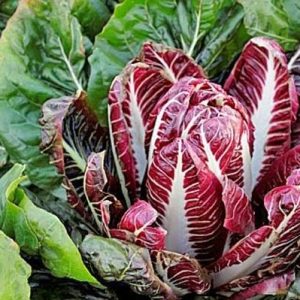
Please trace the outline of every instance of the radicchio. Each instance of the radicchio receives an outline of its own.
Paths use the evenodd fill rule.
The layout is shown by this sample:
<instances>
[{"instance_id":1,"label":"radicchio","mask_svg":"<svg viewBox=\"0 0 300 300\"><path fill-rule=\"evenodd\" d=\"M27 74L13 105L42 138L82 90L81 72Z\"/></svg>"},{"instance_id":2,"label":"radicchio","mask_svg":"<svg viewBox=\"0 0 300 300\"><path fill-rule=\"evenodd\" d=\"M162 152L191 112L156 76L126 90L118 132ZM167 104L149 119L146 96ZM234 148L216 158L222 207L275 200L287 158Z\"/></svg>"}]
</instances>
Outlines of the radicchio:
<instances>
[{"instance_id":1,"label":"radicchio","mask_svg":"<svg viewBox=\"0 0 300 300\"><path fill-rule=\"evenodd\" d=\"M97 230L103 230L100 212L100 201L105 198L109 198L114 205L115 210L121 210L122 205L116 198L109 193L111 189L118 190L118 185L114 175L114 166L112 162L112 156L108 139L108 133L107 129L100 126L97 121L96 117L89 109L86 103L86 95L82 93L76 97L64 97L57 99L51 99L44 103L43 108L43 116L40 121L42 126L42 142L41 147L43 151L49 153L53 164L57 167L59 174L63 175L63 181L66 188L69 202L81 215L96 223Z\"/></svg>"},{"instance_id":2,"label":"radicchio","mask_svg":"<svg viewBox=\"0 0 300 300\"><path fill-rule=\"evenodd\" d=\"M128 241L147 248L149 249L160 250L164 249L165 245L165 241L166 231L160 227L156 227L152 226L156 220L158 215L155 209L151 205L146 202L141 200L137 200L125 213L119 223L116 229L113 228L109 230L109 235L113 237Z\"/></svg>"},{"instance_id":3,"label":"radicchio","mask_svg":"<svg viewBox=\"0 0 300 300\"><path fill-rule=\"evenodd\" d=\"M141 196L141 186L143 182L147 166L147 156L145 146L145 138L147 122L147 118L158 101L169 89L179 79L184 76L192 76L199 78L204 76L202 69L191 59L186 55L180 51L152 43L145 43L139 56L128 64L120 75L116 77L112 84L109 95L109 122L111 138L113 145L114 157L123 192L128 206L136 198Z\"/></svg>"},{"instance_id":4,"label":"radicchio","mask_svg":"<svg viewBox=\"0 0 300 300\"><path fill-rule=\"evenodd\" d=\"M235 290L239 289L240 291L249 287L249 283L252 285L274 276L274 274L279 274L290 271L295 265L300 256L300 191L296 186L286 185L274 189L267 194L264 200L265 207L268 213L269 224L261 227L253 231L246 237L240 241L224 255L209 267L213 281L214 288L223 290L230 289Z\"/></svg>"},{"instance_id":5,"label":"radicchio","mask_svg":"<svg viewBox=\"0 0 300 300\"><path fill-rule=\"evenodd\" d=\"M265 195L274 188L280 186L284 185L288 177L292 172L294 170L300 167L300 145L299 145L289 150L283 155L275 160L271 166L269 171L265 174L256 187L254 191L254 197L255 201L259 203L263 200Z\"/></svg>"},{"instance_id":6,"label":"radicchio","mask_svg":"<svg viewBox=\"0 0 300 300\"><path fill-rule=\"evenodd\" d=\"M297 97L293 80L289 76L285 54L280 47L275 41L265 38L258 37L250 40L245 47L241 55L235 65L229 77L225 83L224 88L230 94L238 99L247 109L250 115L254 130L254 140L252 160L252 188L254 188L261 179L268 171L274 160L288 150L290 145L290 134L292 122L294 120L297 107Z\"/></svg>"},{"instance_id":7,"label":"radicchio","mask_svg":"<svg viewBox=\"0 0 300 300\"><path fill-rule=\"evenodd\" d=\"M179 80L160 101L154 109L147 124L155 123L149 150L149 167L147 178L148 198L151 204L159 213L159 223L167 230L166 245L167 249L181 253L187 253L198 258L201 263L206 264L218 258L222 253L227 234L227 229L239 232L243 232L252 220L250 204L242 189L235 187L236 182L227 180L226 173L233 174L228 170L233 158L240 163L240 167L246 171L248 160L244 161L245 154L239 161L234 156L234 151L241 142L244 133L246 138L243 152L250 154L249 140L244 126L247 121L237 109L238 105L233 98L227 95L220 86L211 83L205 79L197 79L189 77ZM224 197L224 204L222 200L222 192L223 188L235 199L232 203ZM237 220L234 227L228 219L233 217ZM243 206L245 210L230 210L236 206ZM241 171L242 179L248 178ZM227 210L229 215L225 216Z\"/></svg>"}]
</instances>

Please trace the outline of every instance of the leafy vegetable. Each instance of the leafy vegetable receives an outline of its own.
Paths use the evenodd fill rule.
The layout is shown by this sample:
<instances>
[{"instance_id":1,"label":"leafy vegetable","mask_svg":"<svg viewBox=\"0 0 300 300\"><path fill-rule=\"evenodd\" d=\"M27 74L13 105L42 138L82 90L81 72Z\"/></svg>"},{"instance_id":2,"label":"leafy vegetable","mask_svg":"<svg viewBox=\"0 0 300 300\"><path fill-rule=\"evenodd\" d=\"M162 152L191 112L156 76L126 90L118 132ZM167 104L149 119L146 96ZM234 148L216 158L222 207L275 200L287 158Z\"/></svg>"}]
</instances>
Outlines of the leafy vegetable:
<instances>
[{"instance_id":1,"label":"leafy vegetable","mask_svg":"<svg viewBox=\"0 0 300 300\"><path fill-rule=\"evenodd\" d=\"M247 109L254 127L254 141L251 165L252 179L252 187L253 189L270 168L275 159L289 149L291 127L293 103L297 101L297 97L293 83L289 77L285 55L279 45L273 41L265 38L254 38L246 45L242 54L236 63L224 86L228 93L237 98Z\"/></svg>"},{"instance_id":2,"label":"leafy vegetable","mask_svg":"<svg viewBox=\"0 0 300 300\"><path fill-rule=\"evenodd\" d=\"M82 215L87 218L91 217L96 223L101 232L102 226L98 216L100 207L99 202L102 198L106 197L107 193L114 183L114 166L111 160L110 149L107 129L102 127L98 124L95 116L89 109L86 103L85 94L81 93L78 97L63 97L59 99L49 99L43 106L43 116L40 121L42 125L42 142L41 146L44 151L49 153L59 173L64 175L64 182L68 189L68 199L71 205Z\"/></svg>"},{"instance_id":3,"label":"leafy vegetable","mask_svg":"<svg viewBox=\"0 0 300 300\"><path fill-rule=\"evenodd\" d=\"M225 184L226 173L231 175L232 159L238 160L234 156L234 151L242 141L244 121L240 112L234 109L234 100L224 92L220 86L210 83L205 79L184 78L174 85L166 95L158 103L149 119L149 125L154 119L155 121L149 152L149 167L147 178L148 198L151 204L159 213L159 221L167 231L166 246L168 250L189 254L197 257L201 263L206 264L214 260L222 254L228 229L233 232L241 225L241 229L245 229L238 221L249 223L252 219L243 214L252 214L248 199L235 187L236 183L232 181L231 185ZM224 191L234 198L234 206L244 206L245 210L232 209L230 202L222 193L224 184ZM243 158L248 156L244 154L240 156L241 162L237 161L239 169L247 170L247 165L243 167ZM237 226L232 226L228 219L232 218L231 213L237 213L234 217ZM242 186L245 178L241 173L241 178L235 174L236 179ZM244 152L250 157L247 135ZM214 249L207 253L206 248Z\"/></svg>"},{"instance_id":4,"label":"leafy vegetable","mask_svg":"<svg viewBox=\"0 0 300 300\"><path fill-rule=\"evenodd\" d=\"M165 246L165 237L167 233L165 230L160 227L154 227L153 224L156 220L158 216L157 212L151 205L146 202L142 200L137 200L124 214L121 219L117 229L111 229L109 232L110 236L131 242L149 249L162 250Z\"/></svg>"},{"instance_id":5,"label":"leafy vegetable","mask_svg":"<svg viewBox=\"0 0 300 300\"><path fill-rule=\"evenodd\" d=\"M29 265L24 261L20 255L19 247L14 241L9 238L0 230L0 270L1 268L0 277L0 298L7 300L25 300L30 299L30 288L28 283L28 279L31 273L31 269Z\"/></svg>"},{"instance_id":6,"label":"leafy vegetable","mask_svg":"<svg viewBox=\"0 0 300 300\"><path fill-rule=\"evenodd\" d=\"M191 59L182 52L156 44L150 43L145 43L139 56L126 66L121 75L115 78L109 93L109 117L110 135L112 143L115 162L121 183L122 190L126 200L127 206L138 197L141 197L141 189L144 179L147 166L147 145L153 129L152 124L149 127L147 123L148 118L158 101L170 88L174 84L183 76L191 76L202 78L204 74L201 68Z\"/></svg>"},{"instance_id":7,"label":"leafy vegetable","mask_svg":"<svg viewBox=\"0 0 300 300\"><path fill-rule=\"evenodd\" d=\"M290 266L295 263L300 256L299 245L299 235L300 229L299 216L300 212L299 203L300 198L299 191L296 186L286 185L274 189L268 193L264 199L264 204L268 214L269 224L255 230L238 243L216 262L211 267L214 285L215 289L229 282L230 288L234 290L234 286L239 286L241 290L249 287L249 282L253 285L276 274L280 274L289 270Z\"/></svg>"},{"instance_id":8,"label":"leafy vegetable","mask_svg":"<svg viewBox=\"0 0 300 300\"><path fill-rule=\"evenodd\" d=\"M288 177L292 172L294 170L299 168L300 164L300 144L288 151L283 155L275 160L269 170L266 174L261 180L254 192L256 197L262 201L264 197L269 191L278 186L284 185Z\"/></svg>"},{"instance_id":9,"label":"leafy vegetable","mask_svg":"<svg viewBox=\"0 0 300 300\"><path fill-rule=\"evenodd\" d=\"M69 0L63 0L45 1L38 0L34 1L21 1L16 12L11 19L3 33L0 42L0 128L0 141L15 161L22 163L26 163L29 177L36 185L46 189L51 189L60 182L60 179L45 155L41 155L39 150L40 136L40 129L38 125L41 104L48 99L74 93L85 85L85 74L83 70L85 62L84 46L79 24L75 17L70 16L71 9Z\"/></svg>"},{"instance_id":10,"label":"leafy vegetable","mask_svg":"<svg viewBox=\"0 0 300 300\"><path fill-rule=\"evenodd\" d=\"M4 187L7 179L11 180L10 185L1 194L5 194L6 204L3 214L3 219L2 230L16 240L21 249L30 254L40 255L45 266L50 270L52 274L58 277L68 277L76 280L89 282L96 285L101 286L93 276L87 270L82 261L78 250L68 235L63 225L57 217L35 206L21 188L18 188L19 183L25 178L20 176L23 170L23 166L15 165L5 176L1 178L0 182L4 182Z\"/></svg>"},{"instance_id":11,"label":"leafy vegetable","mask_svg":"<svg viewBox=\"0 0 300 300\"><path fill-rule=\"evenodd\" d=\"M91 74L88 87L88 96L93 109L97 112L100 117L102 122L106 122L106 101L107 93L113 79L122 69L128 61L137 55L139 50L143 43L150 40L155 42L162 43L185 50L188 55L191 56L199 52L204 37L208 32L221 18L222 13L225 13L232 6L238 5L229 0L213 1L208 0L196 1L179 1L175 2L170 0L164 1L157 1L139 0L137 1L125 0L116 9L114 14L103 30L97 37L95 42L94 51L90 58L91 70Z\"/></svg>"},{"instance_id":12,"label":"leafy vegetable","mask_svg":"<svg viewBox=\"0 0 300 300\"><path fill-rule=\"evenodd\" d=\"M160 299L177 299L172 290L169 286L161 281L155 274L151 262L149 253L147 249L143 248L114 239L107 239L97 236L90 235L86 237L81 246L81 250L83 254L92 264L101 278L103 278L108 281L121 281L127 283L137 293Z\"/></svg>"},{"instance_id":13,"label":"leafy vegetable","mask_svg":"<svg viewBox=\"0 0 300 300\"><path fill-rule=\"evenodd\" d=\"M108 1L100 0L74 0L72 6L71 13L76 16L80 23L83 28L83 32L92 39L99 33L107 21L109 20L111 13L106 3Z\"/></svg>"},{"instance_id":14,"label":"leafy vegetable","mask_svg":"<svg viewBox=\"0 0 300 300\"><path fill-rule=\"evenodd\" d=\"M0 3L0 35L1 33L1 32L5 27L8 20L14 12L15 11L18 4L18 0L2 0Z\"/></svg>"},{"instance_id":15,"label":"leafy vegetable","mask_svg":"<svg viewBox=\"0 0 300 300\"><path fill-rule=\"evenodd\" d=\"M245 12L244 24L248 31L253 36L267 36L276 40L288 51L294 50L298 43L297 39L299 38L298 28L295 27L295 16L300 13L300 7L292 4L297 2L296 1L282 0L278 1L272 0L256 0L252 1L242 0L237 1L242 4Z\"/></svg>"}]
</instances>

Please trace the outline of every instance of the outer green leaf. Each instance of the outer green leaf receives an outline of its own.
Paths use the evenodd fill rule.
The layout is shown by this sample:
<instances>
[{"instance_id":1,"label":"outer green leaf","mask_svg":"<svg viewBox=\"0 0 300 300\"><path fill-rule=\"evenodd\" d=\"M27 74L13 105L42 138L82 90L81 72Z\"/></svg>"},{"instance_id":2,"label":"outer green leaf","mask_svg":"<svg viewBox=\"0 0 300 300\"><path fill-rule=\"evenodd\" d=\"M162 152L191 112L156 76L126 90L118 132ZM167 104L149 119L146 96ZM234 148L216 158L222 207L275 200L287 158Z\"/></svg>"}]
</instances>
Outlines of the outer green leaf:
<instances>
[{"instance_id":1,"label":"outer green leaf","mask_svg":"<svg viewBox=\"0 0 300 300\"><path fill-rule=\"evenodd\" d=\"M49 1L35 0L21 0L17 10L3 32L0 44L0 140L14 161L28 164L28 174L33 183L48 190L60 181L53 166L49 165L47 155L41 155L39 150L40 136L40 129L38 123L41 105L47 99L67 94L73 94L80 86L85 84L85 76L83 72L85 58L83 42L78 21L70 14L71 10L69 0L53 0Z\"/></svg>"},{"instance_id":2,"label":"outer green leaf","mask_svg":"<svg viewBox=\"0 0 300 300\"><path fill-rule=\"evenodd\" d=\"M116 7L115 12L101 33L97 36L93 53L90 58L91 72L88 88L88 96L91 105L99 115L102 122L106 122L106 99L109 87L114 77L120 72L127 62L137 54L143 42L150 40L169 45L174 47L181 48L191 55L197 53L201 47L201 42L206 33L216 24L218 19L227 8L233 5L234 1L228 0L218 0L214 1L208 0L197 1L199 0L188 1L180 0L176 1L172 0L125 0L123 3Z\"/></svg>"},{"instance_id":3,"label":"outer green leaf","mask_svg":"<svg viewBox=\"0 0 300 300\"><path fill-rule=\"evenodd\" d=\"M72 7L72 12L74 16L76 16L84 30L84 34L85 33L92 39L99 33L110 17L111 13L104 0L74 0Z\"/></svg>"},{"instance_id":4,"label":"outer green leaf","mask_svg":"<svg viewBox=\"0 0 300 300\"><path fill-rule=\"evenodd\" d=\"M196 59L203 68L208 73L209 77L213 77L229 67L232 61L238 56L246 42L250 39L250 37L247 32L243 23L244 12L241 7L238 6L229 11L228 16L224 21L223 26L216 27L208 34L205 40L205 46Z\"/></svg>"},{"instance_id":5,"label":"outer green leaf","mask_svg":"<svg viewBox=\"0 0 300 300\"><path fill-rule=\"evenodd\" d=\"M238 0L244 7L245 15L244 23L250 35L255 36L267 36L271 38L275 39L283 46L285 50L289 51L294 50L298 43L295 37L295 33L292 30L291 32L289 16L283 8L282 3L285 0ZM293 1L289 1L295 3L296 0ZM292 6L286 5L290 8Z\"/></svg>"},{"instance_id":6,"label":"outer green leaf","mask_svg":"<svg viewBox=\"0 0 300 300\"><path fill-rule=\"evenodd\" d=\"M0 295L0 299L7 300L25 300L30 299L30 287L28 283L28 279L31 273L31 269L29 265L21 258L19 251L19 247L14 241L9 238L0 230Z\"/></svg>"},{"instance_id":7,"label":"outer green leaf","mask_svg":"<svg viewBox=\"0 0 300 300\"><path fill-rule=\"evenodd\" d=\"M7 203L6 198L6 191L11 183L13 181L21 176L25 169L25 166L19 164L15 164L6 174L1 177L0 182L0 226L1 228L3 218L3 214Z\"/></svg>"},{"instance_id":8,"label":"outer green leaf","mask_svg":"<svg viewBox=\"0 0 300 300\"><path fill-rule=\"evenodd\" d=\"M299 32L300 24L300 2L297 0L282 0L283 8L287 14L289 19L289 26L290 30L293 34L299 41L300 38L300 30Z\"/></svg>"},{"instance_id":9,"label":"outer green leaf","mask_svg":"<svg viewBox=\"0 0 300 300\"><path fill-rule=\"evenodd\" d=\"M85 281L102 287L94 277L89 272L83 263L80 254L78 250L68 235L64 226L57 217L34 205L22 189L17 187L24 177L17 177L17 170L21 168L19 166L13 168L9 173L9 177L12 181L6 190L6 201L7 201L2 229L6 234L15 239L20 246L26 253L31 254L40 255L44 264L51 272L54 276L71 278L80 281ZM5 193L5 190L1 190L1 194ZM1 177L0 184L4 181ZM12 178L14 174L15 178Z\"/></svg>"},{"instance_id":10,"label":"outer green leaf","mask_svg":"<svg viewBox=\"0 0 300 300\"><path fill-rule=\"evenodd\" d=\"M0 3L0 33L1 35L1 31L4 29L7 22L10 17L14 12L17 6L18 2L18 0L1 0Z\"/></svg>"},{"instance_id":11,"label":"outer green leaf","mask_svg":"<svg viewBox=\"0 0 300 300\"><path fill-rule=\"evenodd\" d=\"M120 281L129 285L134 292L150 297L152 299L177 299L169 286L158 278L154 271L151 261L150 255L148 250L126 242L116 239L109 239L98 236L88 235L84 240L81 246L81 250L83 254L93 266L99 275L107 281Z\"/></svg>"}]
</instances>

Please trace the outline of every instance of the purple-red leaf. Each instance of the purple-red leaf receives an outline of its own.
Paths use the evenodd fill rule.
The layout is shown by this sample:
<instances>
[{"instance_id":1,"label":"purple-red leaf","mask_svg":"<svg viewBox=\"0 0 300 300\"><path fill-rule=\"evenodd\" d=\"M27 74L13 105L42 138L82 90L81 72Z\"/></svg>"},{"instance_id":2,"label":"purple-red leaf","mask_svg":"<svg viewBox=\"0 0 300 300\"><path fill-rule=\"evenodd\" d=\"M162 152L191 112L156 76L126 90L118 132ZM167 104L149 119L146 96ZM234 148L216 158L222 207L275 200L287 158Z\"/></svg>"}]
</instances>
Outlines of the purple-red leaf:
<instances>
[{"instance_id":1,"label":"purple-red leaf","mask_svg":"<svg viewBox=\"0 0 300 300\"><path fill-rule=\"evenodd\" d=\"M288 289L292 283L295 279L294 271L289 271L285 273L265 279L259 280L257 276L247 276L236 280L226 285L222 289L219 293L227 296L233 294L230 298L230 300L238 300L251 299L256 296L271 295L284 295L287 293Z\"/></svg>"},{"instance_id":2,"label":"purple-red leaf","mask_svg":"<svg viewBox=\"0 0 300 300\"><path fill-rule=\"evenodd\" d=\"M122 218L118 225L118 229L110 229L110 235L113 237L128 241L147 248L150 249L160 250L165 248L165 243L166 231L160 227L156 227L152 226L156 220L158 215L155 209L148 203L142 200L137 200L125 213Z\"/></svg>"},{"instance_id":3,"label":"purple-red leaf","mask_svg":"<svg viewBox=\"0 0 300 300\"><path fill-rule=\"evenodd\" d=\"M127 230L133 232L137 232L141 230L142 230L148 226L150 226L156 221L158 214L156 210L148 203L146 201L138 200L125 212L118 226L118 228Z\"/></svg>"},{"instance_id":4,"label":"purple-red leaf","mask_svg":"<svg viewBox=\"0 0 300 300\"><path fill-rule=\"evenodd\" d=\"M181 296L191 293L199 294L203 294L210 290L211 286L211 280L205 268L201 267L199 263L194 259L187 256L172 252L166 251L151 251L151 256L154 266L155 271L157 272L160 277L164 279L164 282L171 286L176 295Z\"/></svg>"},{"instance_id":5,"label":"purple-red leaf","mask_svg":"<svg viewBox=\"0 0 300 300\"><path fill-rule=\"evenodd\" d=\"M169 89L179 79L184 76L193 76L197 78L204 76L202 69L189 57L179 50L152 43L145 43L139 56L128 64L120 75L116 77L111 87L109 95L109 119L111 139L114 147L114 156L124 195L129 206L130 202L141 196L141 186L143 182L147 166L147 158L145 146L145 137L147 120L153 108L159 100Z\"/></svg>"},{"instance_id":6,"label":"purple-red leaf","mask_svg":"<svg viewBox=\"0 0 300 300\"><path fill-rule=\"evenodd\" d=\"M224 215L224 206L221 199L222 187L216 176L207 169L204 164L198 156L191 152L187 146L188 142L178 138L172 141L170 144L163 147L154 156L149 169L147 182L148 192L148 198L151 204L159 213L159 222L163 228L167 230L166 245L166 249L184 254L187 253L198 258L201 263L207 263L213 261L221 255L226 237L226 231L223 227Z\"/></svg>"},{"instance_id":7,"label":"purple-red leaf","mask_svg":"<svg viewBox=\"0 0 300 300\"><path fill-rule=\"evenodd\" d=\"M99 195L97 190L103 188L108 189L113 177L113 165L110 152L107 129L101 127L98 123L95 115L89 109L86 103L85 94L81 93L78 97L64 97L57 99L48 100L43 106L43 116L41 120L42 130L42 142L41 147L43 151L49 153L52 162L57 168L59 173L63 175L64 184L67 190L68 199L72 206L82 215L90 219L93 215L87 202L99 202ZM99 154L93 154L89 164L88 159L92 153L99 153L107 149L105 157L105 171L100 167L104 166L104 152L102 156L101 166L95 164L95 155ZM87 180L87 190L85 186L85 180ZM94 186L96 190L93 190ZM95 181L100 180L100 182Z\"/></svg>"},{"instance_id":8,"label":"purple-red leaf","mask_svg":"<svg viewBox=\"0 0 300 300\"><path fill-rule=\"evenodd\" d=\"M227 178L225 178L223 186L222 199L224 203L225 207L225 214L224 227L230 231L234 233L244 234L254 229L254 216L250 201L245 194L242 188L235 183L231 180Z\"/></svg>"},{"instance_id":9,"label":"purple-red leaf","mask_svg":"<svg viewBox=\"0 0 300 300\"><path fill-rule=\"evenodd\" d=\"M154 128L151 140L149 154L149 165L156 151L176 138L186 139L193 145L201 150L197 154L207 165L211 172L213 172L221 182L224 174L236 182L243 187L247 187L251 185L250 166L250 156L249 133L246 126L249 121L246 112L236 100L226 94L224 90L218 85L212 83L205 79L197 79L189 77L181 80L171 88L155 107L148 121L148 126Z\"/></svg>"},{"instance_id":10,"label":"purple-red leaf","mask_svg":"<svg viewBox=\"0 0 300 300\"><path fill-rule=\"evenodd\" d=\"M296 169L292 171L289 177L288 177L286 182L288 186L289 185L300 186L300 169Z\"/></svg>"},{"instance_id":11,"label":"purple-red leaf","mask_svg":"<svg viewBox=\"0 0 300 300\"><path fill-rule=\"evenodd\" d=\"M271 166L270 169L262 179L255 189L254 192L255 199L262 201L264 197L268 192L274 188L285 184L288 177L294 169L300 168L300 145L299 145L289 150L284 154L276 159Z\"/></svg>"},{"instance_id":12,"label":"purple-red leaf","mask_svg":"<svg viewBox=\"0 0 300 300\"><path fill-rule=\"evenodd\" d=\"M269 224L253 231L246 237L240 241L223 256L209 267L213 281L214 288L219 288L233 281L243 277L254 276L251 281L251 284L260 282L263 280L278 274L292 270L295 266L300 256L300 192L296 187L287 185L274 189L266 195L264 202L268 214ZM250 286L244 285L243 290Z\"/></svg>"},{"instance_id":13,"label":"purple-red leaf","mask_svg":"<svg viewBox=\"0 0 300 300\"><path fill-rule=\"evenodd\" d=\"M294 91L292 79L289 76L285 54L280 47L275 41L260 37L254 38L248 42L225 84L224 89L237 99L248 109L254 129L254 140L252 162L252 187L254 188L261 179L269 170L274 160L284 153L290 147L290 137L291 125L294 118L292 108L296 109L295 104L297 100Z\"/></svg>"}]
</instances>

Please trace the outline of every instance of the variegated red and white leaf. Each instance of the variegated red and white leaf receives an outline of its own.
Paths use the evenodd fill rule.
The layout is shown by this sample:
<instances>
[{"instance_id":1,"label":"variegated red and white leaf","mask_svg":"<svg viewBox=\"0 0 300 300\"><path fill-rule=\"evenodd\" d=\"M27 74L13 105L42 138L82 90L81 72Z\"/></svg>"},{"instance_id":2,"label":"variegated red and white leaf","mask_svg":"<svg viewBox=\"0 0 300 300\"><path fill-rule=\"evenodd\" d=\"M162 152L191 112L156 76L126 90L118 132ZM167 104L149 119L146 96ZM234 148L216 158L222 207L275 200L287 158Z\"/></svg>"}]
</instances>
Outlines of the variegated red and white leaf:
<instances>
[{"instance_id":1,"label":"variegated red and white leaf","mask_svg":"<svg viewBox=\"0 0 300 300\"><path fill-rule=\"evenodd\" d=\"M238 99L247 109L250 115L254 130L254 139L252 163L252 173L253 181L252 188L254 188L264 175L268 172L274 160L284 153L289 148L291 125L293 120L292 105L297 101L291 87L292 83L288 71L286 57L279 45L275 41L265 38L253 38L248 42L225 84L224 88L230 94Z\"/></svg>"},{"instance_id":2,"label":"variegated red and white leaf","mask_svg":"<svg viewBox=\"0 0 300 300\"><path fill-rule=\"evenodd\" d=\"M57 168L59 173L63 175L64 185L67 189L68 199L71 205L82 215L90 219L90 216L87 207L86 196L84 192L84 173L86 168L89 155L93 152L100 152L108 149L105 162L110 179L112 177L114 167L110 157L110 148L108 138L108 131L99 125L96 117L89 109L86 102L86 95L82 93L76 97L64 97L57 99L51 99L44 103L43 108L43 116L40 121L42 126L42 142L41 147L43 151L49 153L52 162Z\"/></svg>"},{"instance_id":3,"label":"variegated red and white leaf","mask_svg":"<svg viewBox=\"0 0 300 300\"><path fill-rule=\"evenodd\" d=\"M274 189L267 194L264 201L270 223L267 225L255 230L237 244L224 255L209 267L214 284L214 288L218 288L242 277L245 277L249 275L257 277L257 283L262 277L267 278L276 274L280 274L294 268L300 256L300 192L296 187L290 186L283 186Z\"/></svg>"},{"instance_id":4,"label":"variegated red and white leaf","mask_svg":"<svg viewBox=\"0 0 300 300\"><path fill-rule=\"evenodd\" d=\"M106 151L103 151L99 153L93 153L88 157L86 169L84 175L83 184L85 197L87 205L94 221L99 230L107 234L109 225L114 224L119 221L120 217L124 211L123 207L120 201L113 195L107 192L106 191L109 184L109 180L108 173L105 166L105 159Z\"/></svg>"},{"instance_id":5,"label":"variegated red and white leaf","mask_svg":"<svg viewBox=\"0 0 300 300\"><path fill-rule=\"evenodd\" d=\"M276 159L273 163L270 169L262 179L255 189L254 192L254 197L257 203L261 203L267 193L274 188L285 184L288 177L292 172L294 170L300 168L300 145L299 145L289 150L284 154Z\"/></svg>"},{"instance_id":6,"label":"variegated red and white leaf","mask_svg":"<svg viewBox=\"0 0 300 300\"><path fill-rule=\"evenodd\" d=\"M174 138L179 138L186 139L196 147L202 150L199 154L202 160L205 161L208 167L218 178L222 183L223 175L225 174L243 187L251 185L251 174L249 175L250 140L248 132L245 128L248 121L246 112L234 99L226 94L219 85L214 84L205 79L197 79L189 77L182 79L170 89L168 93L161 99L154 109L148 121L148 127L154 127L150 145L149 156L149 165L155 152Z\"/></svg>"},{"instance_id":7,"label":"variegated red and white leaf","mask_svg":"<svg viewBox=\"0 0 300 300\"><path fill-rule=\"evenodd\" d=\"M163 228L167 230L166 245L166 249L176 252L183 253L187 253L198 258L200 262L206 264L214 260L221 255L224 242L226 238L226 231L223 227L224 213L224 206L221 199L222 187L219 181L214 174L209 171L199 157L189 150L191 146L184 139L177 138L165 146L155 153L149 169L147 181L148 194L148 198L152 206L158 211L159 215L158 219Z\"/></svg>"},{"instance_id":8,"label":"variegated red and white leaf","mask_svg":"<svg viewBox=\"0 0 300 300\"><path fill-rule=\"evenodd\" d=\"M157 212L150 204L145 201L141 200L137 200L125 213L122 218L118 226L118 228L127 230L129 231L138 233L147 227L152 225L156 220L158 216Z\"/></svg>"},{"instance_id":9,"label":"variegated red and white leaf","mask_svg":"<svg viewBox=\"0 0 300 300\"><path fill-rule=\"evenodd\" d=\"M243 189L230 179L226 178L225 177L223 185L222 200L224 204L225 208L225 214L224 227L233 233L245 234L248 233L254 229L254 214L251 205L250 201L246 195Z\"/></svg>"},{"instance_id":10,"label":"variegated red and white leaf","mask_svg":"<svg viewBox=\"0 0 300 300\"><path fill-rule=\"evenodd\" d=\"M286 183L287 185L300 186L300 168L298 169L296 169L292 171L290 175L287 179Z\"/></svg>"},{"instance_id":11,"label":"variegated red and white leaf","mask_svg":"<svg viewBox=\"0 0 300 300\"><path fill-rule=\"evenodd\" d=\"M298 96L297 98L297 102L294 104L294 108L296 121L293 123L292 128L291 141L292 147L299 145L300 145L300 111L298 106L297 108L297 104L299 107L300 87L300 47L298 50L293 56L290 60L288 64L288 69L290 74L294 81L294 85Z\"/></svg>"},{"instance_id":12,"label":"variegated red and white leaf","mask_svg":"<svg viewBox=\"0 0 300 300\"><path fill-rule=\"evenodd\" d=\"M147 164L147 157L145 147L145 136L147 120L154 106L159 100L179 78L186 76L203 77L204 74L202 70L194 61L179 50L152 43L145 43L139 56L127 65L122 73L115 78L109 93L109 122L110 126L111 140L114 146L114 156L123 191L128 205L141 195L141 186L145 175Z\"/></svg>"},{"instance_id":13,"label":"variegated red and white leaf","mask_svg":"<svg viewBox=\"0 0 300 300\"><path fill-rule=\"evenodd\" d=\"M201 266L198 261L185 255L181 255L177 253L166 251L151 251L151 256L154 268L157 273L163 280L166 283L172 288L176 295L181 296L192 293L199 294L203 294L209 291L211 286L211 280L206 269Z\"/></svg>"},{"instance_id":14,"label":"variegated red and white leaf","mask_svg":"<svg viewBox=\"0 0 300 300\"><path fill-rule=\"evenodd\" d=\"M148 203L142 200L137 200L125 213L119 223L116 229L110 229L110 235L113 237L128 241L147 248L150 249L161 250L165 248L165 238L167 233L164 229L160 227L155 227L151 225L156 221L158 214L154 208Z\"/></svg>"},{"instance_id":15,"label":"variegated red and white leaf","mask_svg":"<svg viewBox=\"0 0 300 300\"><path fill-rule=\"evenodd\" d=\"M285 295L289 288L295 279L295 274L293 270L284 273L276 276L267 277L260 277L252 275L247 276L233 281L226 285L220 290L218 290L218 294L226 296L231 300L238 300L251 299L256 296L270 295L268 296Z\"/></svg>"}]
</instances>

